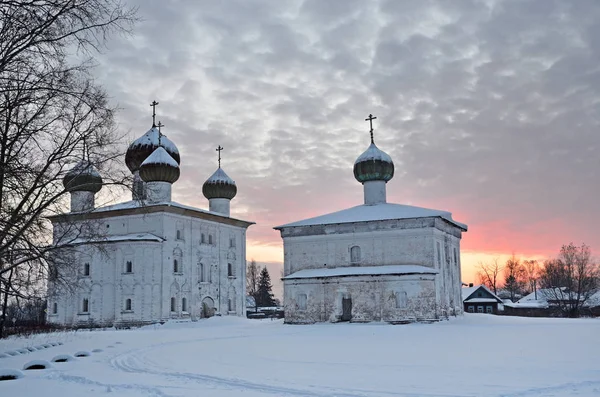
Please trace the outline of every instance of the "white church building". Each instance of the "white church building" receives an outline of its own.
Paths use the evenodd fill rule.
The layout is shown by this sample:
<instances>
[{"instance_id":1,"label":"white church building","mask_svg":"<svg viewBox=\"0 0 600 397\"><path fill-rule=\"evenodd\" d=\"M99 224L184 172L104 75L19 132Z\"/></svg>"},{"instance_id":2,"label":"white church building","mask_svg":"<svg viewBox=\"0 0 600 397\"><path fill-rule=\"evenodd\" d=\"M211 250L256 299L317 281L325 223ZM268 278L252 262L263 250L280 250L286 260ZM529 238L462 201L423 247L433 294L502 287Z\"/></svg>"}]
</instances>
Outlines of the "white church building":
<instances>
[{"instance_id":1,"label":"white church building","mask_svg":"<svg viewBox=\"0 0 600 397\"><path fill-rule=\"evenodd\" d=\"M47 283L49 294L47 316L49 322L66 325L127 325L151 323L174 318L200 318L216 314L242 316L245 312L246 229L254 223L230 217L230 202L237 193L236 183L221 169L219 145L219 167L202 186L202 192L209 201L209 211L176 203L171 198L172 184L179 179L180 156L177 147L153 124L152 128L128 147L125 161L134 178L132 201L109 206L94 208L94 196L102 187L102 177L85 158L66 175L63 181L71 196L71 212L50 217L53 224L55 244L68 242L72 259L57 267Z\"/></svg>"},{"instance_id":2,"label":"white church building","mask_svg":"<svg viewBox=\"0 0 600 397\"><path fill-rule=\"evenodd\" d=\"M420 321L434 321L463 313L461 293L460 246L461 234L467 231L467 226L454 220L449 212L386 202L386 185L394 176L394 165L391 157L374 145L371 114L368 119L371 123L371 143L367 150L358 157L354 165L354 176L364 187L364 204L336 212L275 227L281 233L284 249L284 306L286 323L303 323L349 321L357 322L382 321L397 323Z\"/></svg>"}]
</instances>

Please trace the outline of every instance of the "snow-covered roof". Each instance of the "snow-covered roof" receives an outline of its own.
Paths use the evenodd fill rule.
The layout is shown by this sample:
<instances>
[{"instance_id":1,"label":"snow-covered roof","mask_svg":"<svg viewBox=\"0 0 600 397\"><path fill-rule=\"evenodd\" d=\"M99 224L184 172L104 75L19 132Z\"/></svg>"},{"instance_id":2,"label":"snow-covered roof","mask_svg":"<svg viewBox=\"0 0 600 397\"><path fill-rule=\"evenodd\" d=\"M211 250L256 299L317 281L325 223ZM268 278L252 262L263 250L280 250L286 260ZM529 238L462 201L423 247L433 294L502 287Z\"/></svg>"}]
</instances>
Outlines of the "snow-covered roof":
<instances>
[{"instance_id":1,"label":"snow-covered roof","mask_svg":"<svg viewBox=\"0 0 600 397\"><path fill-rule=\"evenodd\" d=\"M440 217L466 231L467 225L454 221L450 212L407 205L386 203L372 205L360 205L347 209L311 218L275 227L275 229L279 229L289 227L306 226L361 222L387 220L435 217Z\"/></svg>"},{"instance_id":2,"label":"snow-covered roof","mask_svg":"<svg viewBox=\"0 0 600 397\"><path fill-rule=\"evenodd\" d=\"M165 164L177 168L179 167L177 163L173 157L169 155L165 148L161 146L156 149L143 161L141 165L156 164Z\"/></svg>"},{"instance_id":3,"label":"snow-covered roof","mask_svg":"<svg viewBox=\"0 0 600 397\"><path fill-rule=\"evenodd\" d=\"M77 244L94 243L106 243L111 242L134 241L148 241L161 242L165 240L160 237L150 233L135 233L131 234L116 235L100 236L95 236L91 238L78 238L68 243L75 245Z\"/></svg>"},{"instance_id":4,"label":"snow-covered roof","mask_svg":"<svg viewBox=\"0 0 600 397\"><path fill-rule=\"evenodd\" d=\"M358 266L329 268L309 269L301 270L291 274L283 278L284 280L295 279L318 278L340 277L347 276L370 275L395 275L418 274L435 274L439 273L436 269L419 265L388 265L386 266L372 266L356 267Z\"/></svg>"},{"instance_id":5,"label":"snow-covered roof","mask_svg":"<svg viewBox=\"0 0 600 397\"><path fill-rule=\"evenodd\" d=\"M230 184L235 185L235 181L234 181L225 173L223 169L219 167L207 180L205 183L214 183L218 182Z\"/></svg>"},{"instance_id":6,"label":"snow-covered roof","mask_svg":"<svg viewBox=\"0 0 600 397\"><path fill-rule=\"evenodd\" d=\"M394 163L389 155L381 150L372 142L368 149L364 152L356 159L355 164L365 161L372 160L379 160L391 163Z\"/></svg>"},{"instance_id":7,"label":"snow-covered roof","mask_svg":"<svg viewBox=\"0 0 600 397\"><path fill-rule=\"evenodd\" d=\"M484 289L488 293L496 299L486 298L474 298L467 300L470 302L475 302L475 299L490 299L490 301L498 301L499 303L503 303L502 299L495 294L488 288L484 285L480 285L471 287L465 287L461 289L462 300L465 301L476 291L481 288L482 289Z\"/></svg>"},{"instance_id":8,"label":"snow-covered roof","mask_svg":"<svg viewBox=\"0 0 600 397\"><path fill-rule=\"evenodd\" d=\"M491 298L474 298L463 301L466 303L495 303L499 302L495 299Z\"/></svg>"},{"instance_id":9,"label":"snow-covered roof","mask_svg":"<svg viewBox=\"0 0 600 397\"><path fill-rule=\"evenodd\" d=\"M158 128L153 127L142 136L131 143L130 147L135 147L142 146L146 145L159 146L159 135L160 137L160 146L161 146L174 153L180 153L174 143L170 140L163 134L159 132Z\"/></svg>"}]
</instances>

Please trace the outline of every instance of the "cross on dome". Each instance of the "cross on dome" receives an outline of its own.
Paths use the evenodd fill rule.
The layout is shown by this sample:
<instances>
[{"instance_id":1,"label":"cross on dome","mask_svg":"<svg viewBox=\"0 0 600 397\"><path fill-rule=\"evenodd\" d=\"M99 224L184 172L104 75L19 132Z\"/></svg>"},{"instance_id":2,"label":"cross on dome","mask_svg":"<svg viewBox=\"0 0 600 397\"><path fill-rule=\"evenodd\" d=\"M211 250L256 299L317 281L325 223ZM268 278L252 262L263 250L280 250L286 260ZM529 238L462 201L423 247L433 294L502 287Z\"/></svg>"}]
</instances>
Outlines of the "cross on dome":
<instances>
[{"instance_id":1,"label":"cross on dome","mask_svg":"<svg viewBox=\"0 0 600 397\"><path fill-rule=\"evenodd\" d=\"M373 128L373 120L377 119L377 117L375 117L371 114L369 114L369 117L364 120L370 122L370 131L371 143L374 143Z\"/></svg>"},{"instance_id":2,"label":"cross on dome","mask_svg":"<svg viewBox=\"0 0 600 397\"><path fill-rule=\"evenodd\" d=\"M218 166L220 169L221 165L221 152L224 148L219 145L218 144L218 148L216 150L218 153Z\"/></svg>"},{"instance_id":3,"label":"cross on dome","mask_svg":"<svg viewBox=\"0 0 600 397\"><path fill-rule=\"evenodd\" d=\"M156 127L155 119L156 113L155 111L156 107L156 106L160 103L155 100L154 99L150 105L153 109L153 113L152 116L153 122L152 126L155 127Z\"/></svg>"}]
</instances>

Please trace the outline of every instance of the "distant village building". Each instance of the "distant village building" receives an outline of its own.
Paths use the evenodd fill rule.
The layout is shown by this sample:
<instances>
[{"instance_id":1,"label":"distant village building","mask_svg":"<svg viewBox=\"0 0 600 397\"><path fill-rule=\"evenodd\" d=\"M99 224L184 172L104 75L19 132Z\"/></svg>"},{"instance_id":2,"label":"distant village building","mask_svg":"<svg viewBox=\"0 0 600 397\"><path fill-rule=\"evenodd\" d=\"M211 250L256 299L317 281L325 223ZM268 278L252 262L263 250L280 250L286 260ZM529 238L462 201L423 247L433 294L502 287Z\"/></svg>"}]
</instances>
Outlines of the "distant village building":
<instances>
[{"instance_id":1,"label":"distant village building","mask_svg":"<svg viewBox=\"0 0 600 397\"><path fill-rule=\"evenodd\" d=\"M48 285L48 321L52 323L74 325L120 325L148 323L174 318L201 318L219 312L224 315L245 316L245 279L246 229L254 223L230 218L230 201L236 196L237 186L220 167L220 145L219 150L219 167L202 186L202 192L209 201L209 211L176 203L171 198L171 186L179 177L180 156L176 146L153 124L152 128L129 146L125 160L134 177L132 201L95 208L94 195L101 190L103 182L101 176L88 160L84 159L65 176L64 183L71 195L71 212L50 217L53 224L55 244L68 243L73 249L72 265L59 266L51 276ZM68 287L55 281L60 278L67 281Z\"/></svg>"},{"instance_id":2,"label":"distant village building","mask_svg":"<svg viewBox=\"0 0 600 397\"><path fill-rule=\"evenodd\" d=\"M286 323L303 323L349 321L357 322L376 321L398 322L429 321L462 314L460 255L460 241L463 232L467 231L467 226L452 219L450 212L429 209L386 202L386 185L394 176L394 165L391 157L374 144L372 123L374 116L366 119L371 122L371 143L367 150L358 157L354 165L354 176L364 187L364 204L340 211L275 227L280 231L284 247L284 306Z\"/></svg>"},{"instance_id":3,"label":"distant village building","mask_svg":"<svg viewBox=\"0 0 600 397\"><path fill-rule=\"evenodd\" d=\"M497 314L503 307L503 302L501 298L495 294L484 285L480 285L476 286L473 286L462 288L462 294L464 309L465 312L474 313L480 313Z\"/></svg>"}]
</instances>

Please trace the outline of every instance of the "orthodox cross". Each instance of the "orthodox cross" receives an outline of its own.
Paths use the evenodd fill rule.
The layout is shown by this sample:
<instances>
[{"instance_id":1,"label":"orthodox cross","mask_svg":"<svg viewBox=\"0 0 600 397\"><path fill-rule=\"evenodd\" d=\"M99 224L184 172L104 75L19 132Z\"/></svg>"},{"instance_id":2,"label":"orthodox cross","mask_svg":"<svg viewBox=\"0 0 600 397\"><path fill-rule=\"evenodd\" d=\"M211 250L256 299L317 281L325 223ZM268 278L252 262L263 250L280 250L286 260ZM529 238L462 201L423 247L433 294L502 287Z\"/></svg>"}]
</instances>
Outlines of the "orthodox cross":
<instances>
[{"instance_id":1,"label":"orthodox cross","mask_svg":"<svg viewBox=\"0 0 600 397\"><path fill-rule=\"evenodd\" d=\"M376 117L375 117L371 114L369 114L369 117L364 121L369 121L370 123L370 133L371 141L372 145L374 143L373 130L373 126L372 121L378 118Z\"/></svg>"},{"instance_id":2,"label":"orthodox cross","mask_svg":"<svg viewBox=\"0 0 600 397\"><path fill-rule=\"evenodd\" d=\"M153 127L156 127L155 120L156 113L155 111L156 105L160 104L157 101L153 100L153 101L150 105L153 109L153 115L152 113L153 123Z\"/></svg>"},{"instance_id":3,"label":"orthodox cross","mask_svg":"<svg viewBox=\"0 0 600 397\"><path fill-rule=\"evenodd\" d=\"M157 126L159 130L159 134L161 131L161 127L166 126L163 124L162 123L159 119Z\"/></svg>"},{"instance_id":4,"label":"orthodox cross","mask_svg":"<svg viewBox=\"0 0 600 397\"><path fill-rule=\"evenodd\" d=\"M217 149L215 150L218 151L218 165L220 169L221 159L221 152L223 149L224 148L219 145Z\"/></svg>"}]
</instances>

